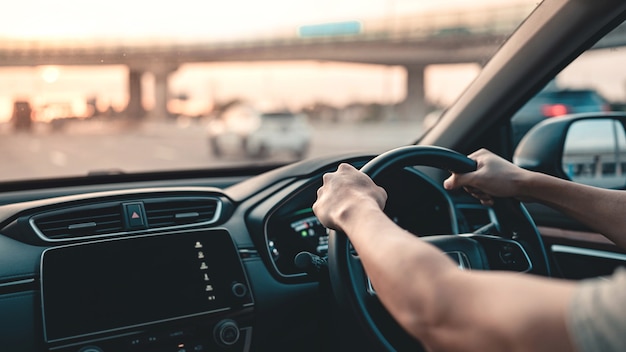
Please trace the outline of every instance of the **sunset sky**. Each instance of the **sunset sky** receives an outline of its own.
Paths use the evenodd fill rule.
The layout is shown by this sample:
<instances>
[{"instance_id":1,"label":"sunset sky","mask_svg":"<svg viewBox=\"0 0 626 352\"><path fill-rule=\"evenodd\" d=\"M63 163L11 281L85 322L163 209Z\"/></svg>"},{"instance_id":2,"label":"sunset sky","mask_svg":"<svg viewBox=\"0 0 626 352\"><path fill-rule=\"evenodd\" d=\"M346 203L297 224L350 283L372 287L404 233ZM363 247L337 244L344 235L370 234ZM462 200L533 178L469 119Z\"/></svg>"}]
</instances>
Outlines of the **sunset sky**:
<instances>
[{"instance_id":1,"label":"sunset sky","mask_svg":"<svg viewBox=\"0 0 626 352\"><path fill-rule=\"evenodd\" d=\"M402 14L457 9L474 9L494 4L500 6L515 3L531 4L536 1L520 0L507 1L499 0L311 0L306 1L286 0L231 0L227 1L181 0L172 1L122 0L93 1L89 0L20 0L4 4L0 16L0 37L44 38L139 37L161 36L184 37L217 37L244 34L265 29L315 23L319 21L333 21L398 16Z\"/></svg>"}]
</instances>

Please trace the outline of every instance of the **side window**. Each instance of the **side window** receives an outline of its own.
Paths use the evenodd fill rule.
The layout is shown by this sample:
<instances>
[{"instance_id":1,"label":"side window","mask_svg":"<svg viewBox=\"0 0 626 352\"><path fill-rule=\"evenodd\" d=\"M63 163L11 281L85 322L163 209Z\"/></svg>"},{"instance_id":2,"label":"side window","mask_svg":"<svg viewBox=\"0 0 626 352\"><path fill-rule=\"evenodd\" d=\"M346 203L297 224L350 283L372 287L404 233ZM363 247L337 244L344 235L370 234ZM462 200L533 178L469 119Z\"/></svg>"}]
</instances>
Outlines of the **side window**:
<instances>
[{"instance_id":1,"label":"side window","mask_svg":"<svg viewBox=\"0 0 626 352\"><path fill-rule=\"evenodd\" d=\"M623 63L626 62L626 21L603 38L592 48L585 52L563 70L543 89L513 116L512 121L513 141L516 146L532 127L547 119L555 119L570 114L618 111L626 112L626 69ZM582 121L571 128L568 134L563 157L563 170L573 181L602 187L613 188L624 187L626 178L621 175L626 173L625 155L626 145L624 127L620 124L606 120L602 122Z\"/></svg>"}]
</instances>

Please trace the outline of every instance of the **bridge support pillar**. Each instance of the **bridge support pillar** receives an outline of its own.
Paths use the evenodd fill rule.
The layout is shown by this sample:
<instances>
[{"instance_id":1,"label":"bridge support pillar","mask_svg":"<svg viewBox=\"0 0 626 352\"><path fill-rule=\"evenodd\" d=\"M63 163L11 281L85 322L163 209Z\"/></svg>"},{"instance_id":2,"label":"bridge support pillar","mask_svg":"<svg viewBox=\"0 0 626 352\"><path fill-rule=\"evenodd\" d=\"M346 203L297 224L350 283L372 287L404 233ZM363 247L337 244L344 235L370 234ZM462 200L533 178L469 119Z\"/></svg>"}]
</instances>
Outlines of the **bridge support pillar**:
<instances>
[{"instance_id":1,"label":"bridge support pillar","mask_svg":"<svg viewBox=\"0 0 626 352\"><path fill-rule=\"evenodd\" d=\"M144 72L145 71L141 70L130 68L128 81L129 87L129 100L127 105L125 109L125 114L132 120L136 120L140 119L144 117L146 112L142 104L142 94L141 79Z\"/></svg>"},{"instance_id":2,"label":"bridge support pillar","mask_svg":"<svg viewBox=\"0 0 626 352\"><path fill-rule=\"evenodd\" d=\"M406 65L405 68L407 72L407 81L406 96L401 105L401 109L400 113L403 119L408 120L416 120L421 121L425 117L427 110L427 106L425 96L424 74L426 66L424 65Z\"/></svg>"},{"instance_id":3,"label":"bridge support pillar","mask_svg":"<svg viewBox=\"0 0 626 352\"><path fill-rule=\"evenodd\" d=\"M151 118L157 120L165 120L171 117L170 113L167 106L170 96L168 82L169 76L179 68L176 66L172 66L164 65L162 66L152 68L151 70L154 75L154 100L155 104L151 114Z\"/></svg>"}]
</instances>

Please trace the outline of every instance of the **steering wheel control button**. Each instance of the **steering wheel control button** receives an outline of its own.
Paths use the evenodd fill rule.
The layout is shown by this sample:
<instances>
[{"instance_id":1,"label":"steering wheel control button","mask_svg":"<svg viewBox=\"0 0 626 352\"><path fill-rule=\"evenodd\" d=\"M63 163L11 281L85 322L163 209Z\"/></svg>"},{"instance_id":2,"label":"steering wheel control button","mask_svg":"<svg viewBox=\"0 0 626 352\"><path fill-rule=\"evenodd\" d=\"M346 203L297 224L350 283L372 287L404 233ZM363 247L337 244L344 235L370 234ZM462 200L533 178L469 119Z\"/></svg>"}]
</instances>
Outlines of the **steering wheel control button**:
<instances>
[{"instance_id":1,"label":"steering wheel control button","mask_svg":"<svg viewBox=\"0 0 626 352\"><path fill-rule=\"evenodd\" d=\"M231 346L237 343L239 339L240 335L239 327L235 321L230 319L220 321L215 327L214 330L214 337L217 343L222 346Z\"/></svg>"},{"instance_id":2,"label":"steering wheel control button","mask_svg":"<svg viewBox=\"0 0 626 352\"><path fill-rule=\"evenodd\" d=\"M248 291L246 286L243 284L238 282L234 282L231 287L231 290L234 296L238 298L244 298L247 294Z\"/></svg>"},{"instance_id":3,"label":"steering wheel control button","mask_svg":"<svg viewBox=\"0 0 626 352\"><path fill-rule=\"evenodd\" d=\"M508 265L514 265L516 262L516 255L515 255L513 246L509 245L510 244L505 244L501 249L499 253L499 256L502 261L503 264Z\"/></svg>"},{"instance_id":4,"label":"steering wheel control button","mask_svg":"<svg viewBox=\"0 0 626 352\"><path fill-rule=\"evenodd\" d=\"M145 212L142 202L134 202L132 203L123 203L123 210L126 226L129 229L134 230L139 229L143 229L147 228L147 224Z\"/></svg>"}]
</instances>

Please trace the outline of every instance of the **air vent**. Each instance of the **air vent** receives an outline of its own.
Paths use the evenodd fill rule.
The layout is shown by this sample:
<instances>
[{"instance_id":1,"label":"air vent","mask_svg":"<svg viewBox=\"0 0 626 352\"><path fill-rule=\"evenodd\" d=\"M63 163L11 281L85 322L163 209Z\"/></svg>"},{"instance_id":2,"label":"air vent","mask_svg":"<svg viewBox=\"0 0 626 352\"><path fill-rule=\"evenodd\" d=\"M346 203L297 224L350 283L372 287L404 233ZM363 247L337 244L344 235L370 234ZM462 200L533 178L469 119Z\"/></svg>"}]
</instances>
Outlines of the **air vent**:
<instances>
[{"instance_id":1,"label":"air vent","mask_svg":"<svg viewBox=\"0 0 626 352\"><path fill-rule=\"evenodd\" d=\"M49 239L54 240L72 239L86 237L90 237L115 233L123 231L123 223L119 204L101 204L99 205L89 205L52 212L40 216L36 216L33 223L36 229L44 236Z\"/></svg>"},{"instance_id":2,"label":"air vent","mask_svg":"<svg viewBox=\"0 0 626 352\"><path fill-rule=\"evenodd\" d=\"M144 201L144 204L149 228L175 226L198 223L213 222L217 219L220 206L219 202L216 198L194 197L186 197L184 198L164 198Z\"/></svg>"}]
</instances>

